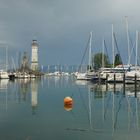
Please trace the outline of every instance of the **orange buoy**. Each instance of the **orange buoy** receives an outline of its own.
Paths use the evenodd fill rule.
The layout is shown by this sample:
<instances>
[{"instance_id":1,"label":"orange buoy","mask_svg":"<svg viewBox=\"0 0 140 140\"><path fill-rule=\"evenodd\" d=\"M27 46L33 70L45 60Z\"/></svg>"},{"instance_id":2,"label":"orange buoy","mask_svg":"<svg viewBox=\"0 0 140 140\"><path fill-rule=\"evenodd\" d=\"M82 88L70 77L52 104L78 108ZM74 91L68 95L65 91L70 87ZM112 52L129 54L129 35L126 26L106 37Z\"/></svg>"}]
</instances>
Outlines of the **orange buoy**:
<instances>
[{"instance_id":1,"label":"orange buoy","mask_svg":"<svg viewBox=\"0 0 140 140\"><path fill-rule=\"evenodd\" d=\"M73 99L72 98L68 96L69 97L65 97L64 100L64 105L72 105L73 103Z\"/></svg>"},{"instance_id":2,"label":"orange buoy","mask_svg":"<svg viewBox=\"0 0 140 140\"><path fill-rule=\"evenodd\" d=\"M68 96L64 98L64 107L66 111L68 111L72 110L73 103L73 99L70 97Z\"/></svg>"}]
</instances>

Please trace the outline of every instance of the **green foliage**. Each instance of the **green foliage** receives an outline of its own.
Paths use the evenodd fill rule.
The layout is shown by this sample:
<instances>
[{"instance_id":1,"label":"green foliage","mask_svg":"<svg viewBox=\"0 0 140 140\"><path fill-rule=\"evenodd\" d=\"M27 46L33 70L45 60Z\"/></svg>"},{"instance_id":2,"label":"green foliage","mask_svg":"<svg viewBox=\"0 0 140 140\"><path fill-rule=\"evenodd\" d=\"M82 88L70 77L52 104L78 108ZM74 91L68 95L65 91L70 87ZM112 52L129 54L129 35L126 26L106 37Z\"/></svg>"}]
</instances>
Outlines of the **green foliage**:
<instances>
[{"instance_id":1,"label":"green foliage","mask_svg":"<svg viewBox=\"0 0 140 140\"><path fill-rule=\"evenodd\" d=\"M115 58L114 65L115 66L122 64L122 60L121 59L120 54L116 54Z\"/></svg>"},{"instance_id":2,"label":"green foliage","mask_svg":"<svg viewBox=\"0 0 140 140\"><path fill-rule=\"evenodd\" d=\"M89 71L93 71L93 66L91 65L87 65L87 70Z\"/></svg>"},{"instance_id":3,"label":"green foliage","mask_svg":"<svg viewBox=\"0 0 140 140\"><path fill-rule=\"evenodd\" d=\"M94 69L97 70L102 67L102 57L104 57L103 63L104 61L104 67L110 67L111 66L109 62L108 56L104 54L100 53L98 53L94 55L93 59L94 65Z\"/></svg>"}]
</instances>

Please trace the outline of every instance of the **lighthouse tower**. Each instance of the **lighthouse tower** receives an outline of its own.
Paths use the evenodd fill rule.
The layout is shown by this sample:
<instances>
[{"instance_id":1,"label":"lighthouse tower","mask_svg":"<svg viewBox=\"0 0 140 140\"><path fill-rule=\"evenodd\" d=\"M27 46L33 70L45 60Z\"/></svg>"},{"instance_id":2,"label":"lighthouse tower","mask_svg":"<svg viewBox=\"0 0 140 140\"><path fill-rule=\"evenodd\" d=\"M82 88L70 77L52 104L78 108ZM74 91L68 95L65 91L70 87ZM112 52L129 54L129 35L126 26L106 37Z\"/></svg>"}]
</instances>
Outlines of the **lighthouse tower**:
<instances>
[{"instance_id":1,"label":"lighthouse tower","mask_svg":"<svg viewBox=\"0 0 140 140\"><path fill-rule=\"evenodd\" d=\"M32 50L31 63L31 69L34 71L38 70L38 45L37 40L33 40L32 43Z\"/></svg>"}]
</instances>

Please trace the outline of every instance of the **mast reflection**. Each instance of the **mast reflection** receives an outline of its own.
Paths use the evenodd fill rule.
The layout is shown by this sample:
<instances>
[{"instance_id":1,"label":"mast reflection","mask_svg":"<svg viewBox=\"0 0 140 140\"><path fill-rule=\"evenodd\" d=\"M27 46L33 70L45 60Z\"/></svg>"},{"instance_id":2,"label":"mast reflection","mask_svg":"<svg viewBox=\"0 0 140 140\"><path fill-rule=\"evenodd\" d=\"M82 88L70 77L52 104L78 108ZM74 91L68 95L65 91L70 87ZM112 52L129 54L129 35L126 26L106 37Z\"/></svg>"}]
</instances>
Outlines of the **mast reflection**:
<instances>
[{"instance_id":1,"label":"mast reflection","mask_svg":"<svg viewBox=\"0 0 140 140\"><path fill-rule=\"evenodd\" d=\"M93 84L95 85L88 85L89 88L90 86L90 91L93 93L94 97L94 99L98 100L102 98L102 113L103 123L108 120L107 117L111 119L112 119L112 136L119 128L119 122L123 121L118 117L121 115L127 114L126 117L125 121L129 132L133 129L139 130L139 110L138 110L140 103L139 105L140 97L140 86L139 84L135 85L136 84L130 84L132 85L125 84L125 86L122 84L109 84L99 85ZM111 115L112 116L108 117L110 113ZM127 106L127 110L126 108Z\"/></svg>"}]
</instances>

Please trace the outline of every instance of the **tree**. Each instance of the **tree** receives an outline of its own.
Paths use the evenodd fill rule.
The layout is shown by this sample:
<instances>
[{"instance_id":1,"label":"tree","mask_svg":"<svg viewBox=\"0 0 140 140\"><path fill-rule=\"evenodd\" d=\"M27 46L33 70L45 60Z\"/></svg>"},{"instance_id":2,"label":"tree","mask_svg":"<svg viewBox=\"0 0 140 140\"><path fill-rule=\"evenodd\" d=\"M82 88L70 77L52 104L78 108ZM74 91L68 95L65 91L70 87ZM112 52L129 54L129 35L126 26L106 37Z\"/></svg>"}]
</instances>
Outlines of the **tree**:
<instances>
[{"instance_id":1,"label":"tree","mask_svg":"<svg viewBox=\"0 0 140 140\"><path fill-rule=\"evenodd\" d=\"M116 54L115 57L114 66L121 65L122 63L121 57L120 54Z\"/></svg>"},{"instance_id":2,"label":"tree","mask_svg":"<svg viewBox=\"0 0 140 140\"><path fill-rule=\"evenodd\" d=\"M111 66L109 62L108 56L106 54L100 53L98 53L94 55L93 60L94 65L94 69L97 70L102 67L102 62L105 62L104 63L104 67L110 67ZM104 60L102 61L102 57L104 57Z\"/></svg>"}]
</instances>

